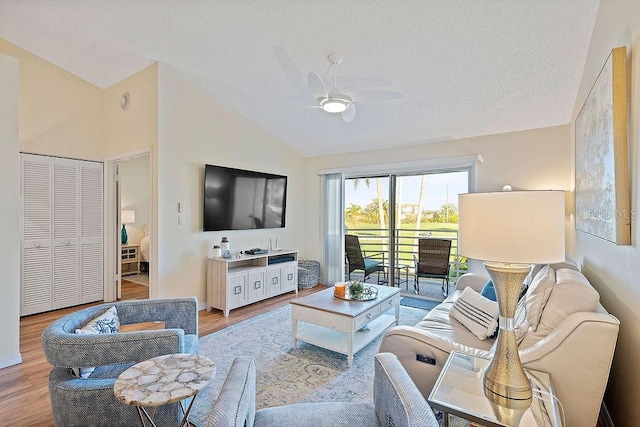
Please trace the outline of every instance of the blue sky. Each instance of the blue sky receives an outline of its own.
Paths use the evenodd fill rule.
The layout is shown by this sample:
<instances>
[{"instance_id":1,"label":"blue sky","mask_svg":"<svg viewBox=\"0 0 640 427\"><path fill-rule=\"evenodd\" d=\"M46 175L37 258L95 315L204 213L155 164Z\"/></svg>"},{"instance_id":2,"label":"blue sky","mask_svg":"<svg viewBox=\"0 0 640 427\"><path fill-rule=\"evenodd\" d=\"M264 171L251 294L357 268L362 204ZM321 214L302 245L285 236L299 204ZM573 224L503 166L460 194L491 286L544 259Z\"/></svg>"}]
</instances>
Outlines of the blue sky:
<instances>
[{"instance_id":1,"label":"blue sky","mask_svg":"<svg viewBox=\"0 0 640 427\"><path fill-rule=\"evenodd\" d=\"M457 206L457 194L468 192L468 173L464 172L456 172L427 175L426 186L423 209L428 210L439 209L445 202L453 203ZM347 179L345 183L345 207L353 203L364 207L370 203L372 199L377 198L377 189L376 178L371 178L369 187L366 186L364 179L361 179L356 190L351 179ZM402 181L402 204L417 204L418 202L422 175L412 175L399 177ZM384 199L388 199L389 178L385 176L382 180L382 188Z\"/></svg>"}]
</instances>

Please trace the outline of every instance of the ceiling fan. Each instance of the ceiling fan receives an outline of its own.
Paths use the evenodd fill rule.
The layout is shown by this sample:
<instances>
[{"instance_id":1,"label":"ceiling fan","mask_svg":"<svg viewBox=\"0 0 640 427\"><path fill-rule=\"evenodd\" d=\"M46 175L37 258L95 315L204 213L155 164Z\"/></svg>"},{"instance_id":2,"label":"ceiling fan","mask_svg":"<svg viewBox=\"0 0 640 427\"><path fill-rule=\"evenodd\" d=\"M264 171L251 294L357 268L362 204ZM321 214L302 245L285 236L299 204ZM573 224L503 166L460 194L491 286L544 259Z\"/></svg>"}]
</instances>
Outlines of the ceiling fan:
<instances>
[{"instance_id":1,"label":"ceiling fan","mask_svg":"<svg viewBox=\"0 0 640 427\"><path fill-rule=\"evenodd\" d=\"M328 56L328 60L333 67L333 88L327 92L327 87L318 74L314 72L310 72L308 76L308 85L311 92L318 101L322 109L328 113L341 114L343 120L348 123L352 122L356 115L356 102L378 101L382 101L400 98L401 94L396 92L378 91L366 91L340 92L337 88L337 66L343 61L343 56L335 53Z\"/></svg>"}]
</instances>

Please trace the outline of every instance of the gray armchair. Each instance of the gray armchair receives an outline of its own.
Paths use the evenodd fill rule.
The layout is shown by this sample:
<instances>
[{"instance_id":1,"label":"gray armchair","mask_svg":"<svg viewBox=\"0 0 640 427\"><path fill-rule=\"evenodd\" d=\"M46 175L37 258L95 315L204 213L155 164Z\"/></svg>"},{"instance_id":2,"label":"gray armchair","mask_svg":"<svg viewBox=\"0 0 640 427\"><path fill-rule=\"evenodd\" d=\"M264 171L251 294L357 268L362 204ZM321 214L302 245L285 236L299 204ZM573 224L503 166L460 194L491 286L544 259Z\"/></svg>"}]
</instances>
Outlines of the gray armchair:
<instances>
[{"instance_id":1,"label":"gray armchair","mask_svg":"<svg viewBox=\"0 0 640 427\"><path fill-rule=\"evenodd\" d=\"M402 366L396 356L390 353L381 353L375 356L374 389L374 404L353 402L309 403L267 408L258 410L255 415L255 427L314 427L318 426L335 427L364 427L383 426L406 427L437 427L438 423L430 407Z\"/></svg>"},{"instance_id":2,"label":"gray armchair","mask_svg":"<svg viewBox=\"0 0 640 427\"><path fill-rule=\"evenodd\" d=\"M47 327L42 334L42 344L47 361L54 366L49 378L49 390L55 425L67 427L78 426L132 426L140 423L135 407L120 402L114 397L113 386L119 374L133 364L159 355L175 353L197 353L198 339L198 324L197 301L194 297L165 299L123 301L98 305L77 311L61 318ZM112 306L116 306L121 324L164 321L166 329L122 333L87 335L74 334L77 330ZM177 425L181 416L178 403L158 407L154 417L158 426ZM71 368L97 367L87 379L75 377Z\"/></svg>"},{"instance_id":3,"label":"gray armchair","mask_svg":"<svg viewBox=\"0 0 640 427\"><path fill-rule=\"evenodd\" d=\"M205 427L252 427L254 421L255 411L256 374L255 361L250 357L238 357L234 361L226 378L217 400L212 405L212 412L207 418Z\"/></svg>"}]
</instances>

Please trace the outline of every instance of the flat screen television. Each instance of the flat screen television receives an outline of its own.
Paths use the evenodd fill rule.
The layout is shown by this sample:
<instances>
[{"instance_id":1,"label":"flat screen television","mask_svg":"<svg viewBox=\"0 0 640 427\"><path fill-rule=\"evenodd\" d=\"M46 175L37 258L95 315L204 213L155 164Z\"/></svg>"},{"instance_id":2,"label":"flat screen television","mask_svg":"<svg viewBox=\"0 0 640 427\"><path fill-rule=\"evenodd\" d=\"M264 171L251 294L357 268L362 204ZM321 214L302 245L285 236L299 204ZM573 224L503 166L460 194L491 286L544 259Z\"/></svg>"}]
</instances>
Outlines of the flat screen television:
<instances>
[{"instance_id":1,"label":"flat screen television","mask_svg":"<svg viewBox=\"0 0 640 427\"><path fill-rule=\"evenodd\" d=\"M205 165L203 231L239 230L269 228L280 228L285 227L287 176L285 176L211 165Z\"/></svg>"}]
</instances>

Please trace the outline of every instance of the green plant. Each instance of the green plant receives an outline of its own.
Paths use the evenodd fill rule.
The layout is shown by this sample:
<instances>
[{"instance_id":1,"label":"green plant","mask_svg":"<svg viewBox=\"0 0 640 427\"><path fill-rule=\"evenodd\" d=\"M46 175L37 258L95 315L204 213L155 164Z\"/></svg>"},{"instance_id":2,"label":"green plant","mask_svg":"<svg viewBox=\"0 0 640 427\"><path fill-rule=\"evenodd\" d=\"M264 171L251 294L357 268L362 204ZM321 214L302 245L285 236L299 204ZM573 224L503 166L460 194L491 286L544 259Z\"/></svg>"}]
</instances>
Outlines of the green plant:
<instances>
[{"instance_id":1,"label":"green plant","mask_svg":"<svg viewBox=\"0 0 640 427\"><path fill-rule=\"evenodd\" d=\"M364 285L361 281L357 280L352 280L354 281L349 281L347 285L348 292L351 298L356 299L360 298L364 292L365 290Z\"/></svg>"}]
</instances>

